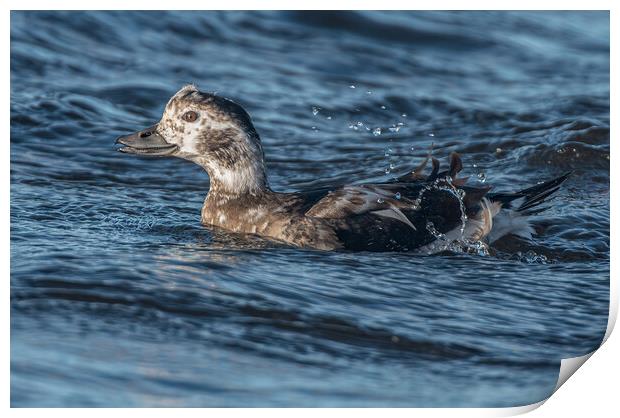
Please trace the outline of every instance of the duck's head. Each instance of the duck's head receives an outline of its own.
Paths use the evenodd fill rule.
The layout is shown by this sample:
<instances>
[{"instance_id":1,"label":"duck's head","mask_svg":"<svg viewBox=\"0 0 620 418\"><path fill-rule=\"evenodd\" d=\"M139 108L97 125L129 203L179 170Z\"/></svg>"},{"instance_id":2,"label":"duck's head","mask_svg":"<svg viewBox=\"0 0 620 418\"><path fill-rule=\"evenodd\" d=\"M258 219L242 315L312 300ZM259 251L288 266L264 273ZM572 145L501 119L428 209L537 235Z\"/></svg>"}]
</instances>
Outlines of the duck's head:
<instances>
[{"instance_id":1,"label":"duck's head","mask_svg":"<svg viewBox=\"0 0 620 418\"><path fill-rule=\"evenodd\" d=\"M161 119L157 124L136 133L119 137L115 142L124 146L118 150L122 152L146 156L173 156L192 161L206 169L211 179L211 188L230 193L239 193L256 191L267 187L263 162L263 153L259 137L248 114L241 106L230 100L210 93L201 92L193 85L187 85L177 92L167 103Z\"/></svg>"}]
</instances>

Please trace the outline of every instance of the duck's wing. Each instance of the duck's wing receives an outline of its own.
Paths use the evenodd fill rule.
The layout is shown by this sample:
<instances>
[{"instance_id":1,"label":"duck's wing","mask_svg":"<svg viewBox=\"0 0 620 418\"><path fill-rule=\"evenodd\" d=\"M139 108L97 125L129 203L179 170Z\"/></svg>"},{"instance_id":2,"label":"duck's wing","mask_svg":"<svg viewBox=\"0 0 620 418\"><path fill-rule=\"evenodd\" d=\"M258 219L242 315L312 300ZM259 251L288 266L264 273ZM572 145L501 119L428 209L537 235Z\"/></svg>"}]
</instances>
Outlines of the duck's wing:
<instances>
[{"instance_id":1,"label":"duck's wing","mask_svg":"<svg viewBox=\"0 0 620 418\"><path fill-rule=\"evenodd\" d=\"M403 198L402 192L406 191L398 184L366 184L355 186L346 186L329 192L306 211L305 216L332 219L343 219L365 214L371 214L382 217L397 219L415 230L416 228L402 211L413 208L414 202L407 198Z\"/></svg>"},{"instance_id":2,"label":"duck's wing","mask_svg":"<svg viewBox=\"0 0 620 418\"><path fill-rule=\"evenodd\" d=\"M434 196L442 195L446 192L455 196L460 193L465 207L473 209L491 187L478 188L463 186L468 178L461 179L456 177L463 167L459 155L453 152L449 169L439 173L440 165L438 159L432 158L433 168L431 174L425 177L422 173L430 157L430 155L413 171L386 183L365 184L340 187L332 190L328 189L322 189L304 193L304 211L306 216L334 219L340 219L368 213L380 216L396 219L415 229L410 220L402 211L422 210L427 202ZM441 211L437 206L434 210Z\"/></svg>"},{"instance_id":3,"label":"duck's wing","mask_svg":"<svg viewBox=\"0 0 620 418\"><path fill-rule=\"evenodd\" d=\"M387 183L346 186L327 192L319 199L315 200L305 213L306 216L333 220L336 227L337 233L346 248L374 250L394 250L413 249L433 241L439 236L464 224L465 217L479 212L481 199L490 188L474 188L462 186L455 186L456 175L462 167L459 156L453 153L450 169L442 173L439 172L439 162L433 158L433 172L427 177L422 177L421 172L424 167L419 167L411 173Z\"/></svg>"}]
</instances>

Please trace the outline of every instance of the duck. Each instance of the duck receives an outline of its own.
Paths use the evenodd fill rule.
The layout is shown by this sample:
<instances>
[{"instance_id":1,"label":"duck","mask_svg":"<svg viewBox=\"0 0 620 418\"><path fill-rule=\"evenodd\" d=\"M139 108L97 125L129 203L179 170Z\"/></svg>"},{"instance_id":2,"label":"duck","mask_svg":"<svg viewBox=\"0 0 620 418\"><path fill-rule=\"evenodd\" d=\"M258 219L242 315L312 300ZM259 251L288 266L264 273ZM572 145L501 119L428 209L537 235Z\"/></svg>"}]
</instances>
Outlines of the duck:
<instances>
[{"instance_id":1,"label":"duck","mask_svg":"<svg viewBox=\"0 0 620 418\"><path fill-rule=\"evenodd\" d=\"M201 224L237 234L251 234L295 247L328 251L339 250L362 251L413 251L430 254L452 248L455 243L481 243L486 245L510 234L530 240L535 233L530 218L545 209L542 204L550 199L571 173L566 173L554 179L512 193L490 193L491 187L485 185L467 186L467 177L457 177L464 167L458 153L451 153L447 170L441 170L441 164L430 151L424 160L413 169L398 177L382 182L355 184L284 193L272 190L268 182L261 139L249 115L243 107L231 100L212 93L203 92L192 84L182 87L167 103L159 122L143 130L116 138L119 152L146 157L175 157L190 161L202 167L209 176L210 186L201 211ZM429 174L424 173L430 160L432 167Z\"/></svg>"}]
</instances>

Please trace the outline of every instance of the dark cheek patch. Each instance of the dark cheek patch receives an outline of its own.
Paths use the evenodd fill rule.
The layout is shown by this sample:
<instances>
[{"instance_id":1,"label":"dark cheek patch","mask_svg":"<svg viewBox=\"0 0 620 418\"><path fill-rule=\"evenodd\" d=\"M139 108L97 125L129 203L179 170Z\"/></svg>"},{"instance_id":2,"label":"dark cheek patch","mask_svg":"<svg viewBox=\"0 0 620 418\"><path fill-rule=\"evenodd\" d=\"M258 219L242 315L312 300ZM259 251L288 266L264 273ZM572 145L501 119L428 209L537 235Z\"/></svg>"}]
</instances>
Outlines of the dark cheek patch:
<instances>
[{"instance_id":1,"label":"dark cheek patch","mask_svg":"<svg viewBox=\"0 0 620 418\"><path fill-rule=\"evenodd\" d=\"M203 153L210 153L219 150L231 147L235 141L233 138L234 133L232 129L227 129L222 131L210 129L204 129L198 137L197 150Z\"/></svg>"}]
</instances>

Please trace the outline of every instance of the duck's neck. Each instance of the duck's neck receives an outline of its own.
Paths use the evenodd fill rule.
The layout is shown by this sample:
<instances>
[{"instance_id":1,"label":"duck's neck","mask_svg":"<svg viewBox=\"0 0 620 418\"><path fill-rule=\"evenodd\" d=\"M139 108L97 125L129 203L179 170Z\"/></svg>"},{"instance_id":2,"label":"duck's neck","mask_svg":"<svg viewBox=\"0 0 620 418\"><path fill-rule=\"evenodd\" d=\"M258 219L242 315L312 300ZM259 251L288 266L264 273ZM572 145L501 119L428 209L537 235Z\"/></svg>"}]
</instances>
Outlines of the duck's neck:
<instances>
[{"instance_id":1,"label":"duck's neck","mask_svg":"<svg viewBox=\"0 0 620 418\"><path fill-rule=\"evenodd\" d=\"M237 161L231 165L218 164L207 162L201 164L208 173L210 180L210 187L207 199L228 200L233 200L245 197L256 196L262 195L270 191L267 180L262 158L257 160Z\"/></svg>"},{"instance_id":2,"label":"duck's neck","mask_svg":"<svg viewBox=\"0 0 620 418\"><path fill-rule=\"evenodd\" d=\"M228 196L232 198L236 198L248 195L259 195L269 190L267 182L267 177L261 161L261 165L236 167L231 169L216 167L212 169L208 169L210 185L209 190L209 195Z\"/></svg>"},{"instance_id":3,"label":"duck's neck","mask_svg":"<svg viewBox=\"0 0 620 418\"><path fill-rule=\"evenodd\" d=\"M269 188L263 166L259 165L243 165L234 169L224 169L220 167L206 167L210 178L210 187L201 211L201 220L203 224L213 225L238 232L256 232L249 228L249 214L263 204L273 192Z\"/></svg>"}]
</instances>

